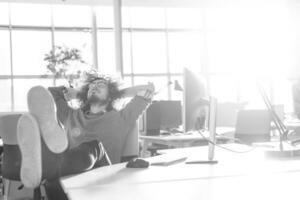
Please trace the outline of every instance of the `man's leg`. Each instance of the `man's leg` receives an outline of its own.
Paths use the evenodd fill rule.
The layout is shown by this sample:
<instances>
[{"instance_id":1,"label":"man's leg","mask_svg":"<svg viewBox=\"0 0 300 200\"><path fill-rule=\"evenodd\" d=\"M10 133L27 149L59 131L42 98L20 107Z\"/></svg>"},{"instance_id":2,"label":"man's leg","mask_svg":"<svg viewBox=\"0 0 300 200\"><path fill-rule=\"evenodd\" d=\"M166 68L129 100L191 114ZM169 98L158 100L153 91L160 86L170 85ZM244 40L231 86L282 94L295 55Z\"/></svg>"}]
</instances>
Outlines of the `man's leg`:
<instances>
[{"instance_id":1,"label":"man's leg","mask_svg":"<svg viewBox=\"0 0 300 200\"><path fill-rule=\"evenodd\" d=\"M42 170L41 149L41 145L39 129L38 125L36 121L32 115L28 114L23 114L20 118L18 122L17 131L17 137L20 150L21 154L21 161L20 178L22 182L26 187L33 188L37 187L40 184L42 176Z\"/></svg>"},{"instance_id":2,"label":"man's leg","mask_svg":"<svg viewBox=\"0 0 300 200\"><path fill-rule=\"evenodd\" d=\"M18 122L17 131L17 137L21 155L20 178L25 187L31 188L35 188L39 186L42 180L46 180L44 185L46 190L47 196L49 200L67 200L67 198L59 183L59 179L61 175L61 167L63 159L63 153L56 154L51 151L41 137L38 124L34 116L28 113L21 116Z\"/></svg>"},{"instance_id":3,"label":"man's leg","mask_svg":"<svg viewBox=\"0 0 300 200\"><path fill-rule=\"evenodd\" d=\"M28 113L21 116L18 122L17 131L17 135L18 143L21 155L20 178L22 182L26 187L33 188L37 187L40 183L42 179L54 179L60 177L60 170L63 159L63 153L57 154L53 153L47 146L44 141L41 137L38 124L34 116Z\"/></svg>"},{"instance_id":4,"label":"man's leg","mask_svg":"<svg viewBox=\"0 0 300 200\"><path fill-rule=\"evenodd\" d=\"M21 154L21 163L20 178L25 187L31 188L35 188L39 186L42 180L46 180L44 184L47 196L49 200L67 200L66 195L62 189L59 180L61 174L60 170L63 159L63 153L56 154L51 151L45 143L41 137L38 124L36 120L32 115L28 113L21 116L19 120L17 130L17 134L18 142Z\"/></svg>"},{"instance_id":5,"label":"man's leg","mask_svg":"<svg viewBox=\"0 0 300 200\"><path fill-rule=\"evenodd\" d=\"M101 142L95 140L93 141L84 143L73 149L69 150L64 153L64 156L61 169L61 175L63 176L67 175L80 173L91 169L97 167L105 166L106 165L110 165L111 163L103 146Z\"/></svg>"},{"instance_id":6,"label":"man's leg","mask_svg":"<svg viewBox=\"0 0 300 200\"><path fill-rule=\"evenodd\" d=\"M47 197L48 200L68 200L68 198L61 185L59 179L54 179L52 180L47 180L44 185L45 186L45 190Z\"/></svg>"},{"instance_id":7,"label":"man's leg","mask_svg":"<svg viewBox=\"0 0 300 200\"><path fill-rule=\"evenodd\" d=\"M86 171L90 169L107 165L111 164L109 159L101 143L97 141L87 142L82 144L75 148L67 151L63 153L63 159L60 170L60 176L64 176L73 174L77 174ZM48 199L51 200L68 200L67 195L65 194L59 181L58 176L57 178L49 179L45 182L45 187Z\"/></svg>"},{"instance_id":8,"label":"man's leg","mask_svg":"<svg viewBox=\"0 0 300 200\"><path fill-rule=\"evenodd\" d=\"M61 153L67 148L68 144L67 136L64 130L59 126L56 115L56 106L53 98L49 91L45 88L41 86L37 86L30 89L28 93L27 99L29 112L37 119L41 132L41 134L46 144L51 151L55 153Z\"/></svg>"},{"instance_id":9,"label":"man's leg","mask_svg":"<svg viewBox=\"0 0 300 200\"><path fill-rule=\"evenodd\" d=\"M48 200L68 200L68 199L60 184L59 179L62 176L61 171L63 161L64 153L65 152L57 154L52 152L45 143L43 139L41 140L42 152L42 179L44 180L44 184L45 190L47 197Z\"/></svg>"}]
</instances>

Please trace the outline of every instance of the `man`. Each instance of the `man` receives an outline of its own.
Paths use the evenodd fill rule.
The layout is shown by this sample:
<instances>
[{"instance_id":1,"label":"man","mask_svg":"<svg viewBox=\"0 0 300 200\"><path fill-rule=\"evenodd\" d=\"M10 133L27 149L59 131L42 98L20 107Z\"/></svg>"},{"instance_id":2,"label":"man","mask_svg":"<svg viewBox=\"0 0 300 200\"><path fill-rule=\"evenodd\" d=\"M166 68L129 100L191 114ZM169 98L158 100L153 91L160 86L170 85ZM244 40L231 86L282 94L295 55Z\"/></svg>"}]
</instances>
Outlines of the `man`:
<instances>
[{"instance_id":1,"label":"man","mask_svg":"<svg viewBox=\"0 0 300 200\"><path fill-rule=\"evenodd\" d=\"M120 161L122 151L129 133L135 125L138 118L150 103L154 92L154 88L153 84L138 86L120 91L117 82L108 77L100 76L96 73L91 73L86 76L83 86L78 90L62 87L52 87L47 90L40 86L31 88L28 94L28 103L29 113L22 116L19 121L18 128L18 136L20 148L22 156L21 171L21 181L28 187L35 187L44 179L49 180L46 184L46 191L49 199L67 199L54 194L62 191L58 183L58 178L65 175L82 172L95 167L110 163L101 142L105 144L108 154L115 155L112 159L114 163ZM133 99L122 109L118 111L113 108L114 101L124 96L134 95ZM68 105L68 101L77 97L81 103L80 109L73 109ZM57 122L56 116L64 128L63 130ZM40 143L40 133L43 138Z\"/></svg>"}]
</instances>

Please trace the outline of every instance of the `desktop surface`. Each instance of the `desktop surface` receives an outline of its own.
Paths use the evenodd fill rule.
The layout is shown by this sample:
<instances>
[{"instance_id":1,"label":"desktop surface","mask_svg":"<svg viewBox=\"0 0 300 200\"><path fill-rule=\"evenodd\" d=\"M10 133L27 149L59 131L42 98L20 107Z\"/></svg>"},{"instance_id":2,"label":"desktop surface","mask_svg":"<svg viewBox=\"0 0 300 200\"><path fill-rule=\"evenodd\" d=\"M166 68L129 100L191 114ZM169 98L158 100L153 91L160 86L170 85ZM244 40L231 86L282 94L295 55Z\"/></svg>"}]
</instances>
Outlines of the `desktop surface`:
<instances>
[{"instance_id":1,"label":"desktop surface","mask_svg":"<svg viewBox=\"0 0 300 200\"><path fill-rule=\"evenodd\" d=\"M298 195L298 184L294 184L300 179L300 159L287 160L283 161L277 160L266 160L263 155L260 147L247 153L233 153L216 147L216 158L220 163L213 165L202 164L192 165L188 165L183 162L169 166L151 166L146 169L129 169L125 167L126 163L117 164L96 169L78 175L62 178L61 181L64 189L70 198L70 200L93 199L138 199L210 199L279 199L276 197L290 197L290 199L297 199ZM185 155L189 158L207 159L207 147L192 147L190 148L167 150L163 151L169 154L181 156ZM227 144L223 146L229 148L239 151L247 151L251 149L248 146L235 144ZM153 158L149 158L150 163Z\"/></svg>"},{"instance_id":2,"label":"desktop surface","mask_svg":"<svg viewBox=\"0 0 300 200\"><path fill-rule=\"evenodd\" d=\"M164 199L180 200L184 199L191 200L242 200L240 199L247 200L259 199L263 200L272 199L284 199L295 200L299 198L299 186L296 184L300 177L300 172L295 172L283 174L279 173L263 175L224 177L209 179L195 179L179 181L162 182L138 184L119 185L109 186L99 186L99 185L87 188L77 188L72 190L67 196L72 200L80 200L84 199L95 200L103 199L116 200L134 200L138 199L149 200L166 200Z\"/></svg>"}]
</instances>

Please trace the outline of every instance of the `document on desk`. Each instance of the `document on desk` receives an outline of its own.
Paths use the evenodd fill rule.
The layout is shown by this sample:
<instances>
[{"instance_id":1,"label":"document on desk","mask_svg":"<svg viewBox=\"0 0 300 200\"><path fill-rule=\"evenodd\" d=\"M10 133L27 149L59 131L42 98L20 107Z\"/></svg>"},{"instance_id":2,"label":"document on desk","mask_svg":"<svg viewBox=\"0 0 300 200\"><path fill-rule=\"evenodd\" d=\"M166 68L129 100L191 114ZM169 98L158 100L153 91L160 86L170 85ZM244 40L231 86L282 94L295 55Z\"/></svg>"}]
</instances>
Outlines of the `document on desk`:
<instances>
[{"instance_id":1,"label":"document on desk","mask_svg":"<svg viewBox=\"0 0 300 200\"><path fill-rule=\"evenodd\" d=\"M148 160L148 162L149 160L151 165L162 166L168 166L182 162L184 162L187 158L188 157L183 155L169 154L165 154L163 155L157 156L149 158Z\"/></svg>"}]
</instances>

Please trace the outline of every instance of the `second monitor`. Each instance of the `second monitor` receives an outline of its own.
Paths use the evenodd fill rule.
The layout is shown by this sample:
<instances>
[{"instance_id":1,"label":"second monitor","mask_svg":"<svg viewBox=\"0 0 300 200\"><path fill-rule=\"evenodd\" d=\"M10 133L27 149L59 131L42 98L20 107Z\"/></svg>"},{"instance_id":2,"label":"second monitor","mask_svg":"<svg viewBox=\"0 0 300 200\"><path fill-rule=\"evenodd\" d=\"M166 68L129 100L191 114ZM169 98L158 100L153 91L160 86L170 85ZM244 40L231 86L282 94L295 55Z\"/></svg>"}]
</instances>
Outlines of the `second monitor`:
<instances>
[{"instance_id":1,"label":"second monitor","mask_svg":"<svg viewBox=\"0 0 300 200\"><path fill-rule=\"evenodd\" d=\"M183 83L184 87L183 92L183 128L184 132L202 130L208 128L209 118L209 110L210 100L208 92L207 83L206 78L201 74L190 70L184 67L183 79Z\"/></svg>"}]
</instances>

